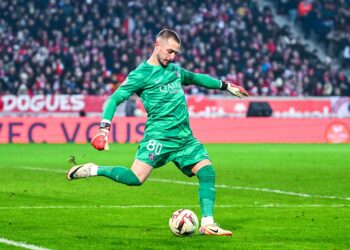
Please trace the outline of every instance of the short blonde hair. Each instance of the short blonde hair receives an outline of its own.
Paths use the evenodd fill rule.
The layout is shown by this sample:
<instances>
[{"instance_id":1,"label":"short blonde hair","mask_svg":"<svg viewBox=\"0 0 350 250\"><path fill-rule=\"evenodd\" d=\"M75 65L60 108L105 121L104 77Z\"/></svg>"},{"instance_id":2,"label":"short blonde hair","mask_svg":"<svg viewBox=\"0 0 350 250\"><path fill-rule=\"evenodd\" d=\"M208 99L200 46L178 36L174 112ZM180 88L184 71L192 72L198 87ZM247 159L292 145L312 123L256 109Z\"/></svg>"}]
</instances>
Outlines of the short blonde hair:
<instances>
[{"instance_id":1,"label":"short blonde hair","mask_svg":"<svg viewBox=\"0 0 350 250\"><path fill-rule=\"evenodd\" d=\"M181 40L179 36L175 31L168 29L164 29L162 30L158 33L157 38L163 38L167 39L171 38L175 40L175 41L181 45Z\"/></svg>"}]
</instances>

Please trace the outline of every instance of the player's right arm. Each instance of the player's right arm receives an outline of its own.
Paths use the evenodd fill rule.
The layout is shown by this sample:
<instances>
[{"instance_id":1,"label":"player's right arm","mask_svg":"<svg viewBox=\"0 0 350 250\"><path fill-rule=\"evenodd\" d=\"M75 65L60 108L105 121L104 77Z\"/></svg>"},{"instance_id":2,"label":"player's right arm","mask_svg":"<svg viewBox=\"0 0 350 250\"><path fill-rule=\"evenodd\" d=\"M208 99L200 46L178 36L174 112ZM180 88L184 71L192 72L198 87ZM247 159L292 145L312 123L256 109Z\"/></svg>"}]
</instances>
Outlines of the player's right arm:
<instances>
[{"instance_id":1,"label":"player's right arm","mask_svg":"<svg viewBox=\"0 0 350 250\"><path fill-rule=\"evenodd\" d=\"M102 115L102 119L99 130L96 134L91 140L92 146L98 150L109 150L108 141L108 136L110 131L111 123L115 113L117 106L128 99L133 94L141 90L143 86L143 79L144 79L142 75L133 71L128 76L118 89L108 98L104 106L104 109Z\"/></svg>"}]
</instances>

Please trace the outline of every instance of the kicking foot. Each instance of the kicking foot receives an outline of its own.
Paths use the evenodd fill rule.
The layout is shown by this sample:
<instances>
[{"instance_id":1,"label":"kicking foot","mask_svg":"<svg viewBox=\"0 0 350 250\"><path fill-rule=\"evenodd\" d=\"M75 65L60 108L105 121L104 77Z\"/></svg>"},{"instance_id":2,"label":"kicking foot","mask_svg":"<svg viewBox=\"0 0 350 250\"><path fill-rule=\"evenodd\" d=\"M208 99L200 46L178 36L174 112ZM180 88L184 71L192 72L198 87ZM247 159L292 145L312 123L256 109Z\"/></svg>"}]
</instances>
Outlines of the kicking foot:
<instances>
[{"instance_id":1,"label":"kicking foot","mask_svg":"<svg viewBox=\"0 0 350 250\"><path fill-rule=\"evenodd\" d=\"M223 236L232 236L232 232L228 230L225 230L221 228L216 224L208 224L210 225L201 226L199 230L199 233L203 235Z\"/></svg>"},{"instance_id":2,"label":"kicking foot","mask_svg":"<svg viewBox=\"0 0 350 250\"><path fill-rule=\"evenodd\" d=\"M82 178L86 178L94 175L91 174L91 172L92 168L96 168L98 167L96 164L92 163L87 163L81 165L75 166L70 169L67 174L67 179L70 180L78 179Z\"/></svg>"}]
</instances>

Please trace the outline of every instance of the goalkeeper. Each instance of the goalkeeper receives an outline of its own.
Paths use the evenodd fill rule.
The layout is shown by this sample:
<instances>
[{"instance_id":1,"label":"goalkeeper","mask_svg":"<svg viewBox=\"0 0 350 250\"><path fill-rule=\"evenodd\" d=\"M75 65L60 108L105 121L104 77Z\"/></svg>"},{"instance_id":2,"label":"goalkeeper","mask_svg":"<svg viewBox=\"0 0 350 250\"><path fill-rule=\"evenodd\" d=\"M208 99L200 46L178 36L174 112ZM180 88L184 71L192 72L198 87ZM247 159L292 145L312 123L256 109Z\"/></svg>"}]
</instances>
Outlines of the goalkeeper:
<instances>
[{"instance_id":1,"label":"goalkeeper","mask_svg":"<svg viewBox=\"0 0 350 250\"><path fill-rule=\"evenodd\" d=\"M104 176L117 182L132 186L139 186L147 180L153 169L160 167L171 161L186 175L190 177L196 175L199 181L199 197L202 217L199 232L206 235L231 236L232 232L221 228L214 222L213 215L215 196L215 172L206 149L193 135L189 123L189 117L184 92L181 86L192 84L211 89L220 89L240 98L249 95L244 89L231 83L218 80L204 74L198 74L190 72L171 62L180 51L181 43L180 39L175 31L164 29L157 36L154 46L154 50L150 58L139 65L135 70L131 72L123 83L108 99L103 112L99 130L91 141L92 146L99 150L108 149L108 135L110 131L111 123L117 106L135 93L140 97L148 114L148 119L145 127L144 136L140 143L131 169L121 166L101 166L91 163L75 166L68 171L67 178L70 180L95 176Z\"/></svg>"}]
</instances>

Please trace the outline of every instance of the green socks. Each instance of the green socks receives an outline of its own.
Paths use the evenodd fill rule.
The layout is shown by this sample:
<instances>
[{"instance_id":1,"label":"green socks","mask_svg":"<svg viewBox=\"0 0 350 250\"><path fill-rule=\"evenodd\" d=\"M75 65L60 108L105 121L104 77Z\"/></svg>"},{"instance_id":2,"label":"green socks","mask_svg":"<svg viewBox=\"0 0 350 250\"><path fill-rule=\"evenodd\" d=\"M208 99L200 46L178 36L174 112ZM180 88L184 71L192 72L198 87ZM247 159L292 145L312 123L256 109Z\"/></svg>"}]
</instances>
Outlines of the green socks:
<instances>
[{"instance_id":1,"label":"green socks","mask_svg":"<svg viewBox=\"0 0 350 250\"><path fill-rule=\"evenodd\" d=\"M196 174L199 180L199 196L202 215L203 217L212 216L213 216L213 212L215 197L215 173L214 168L210 165L208 165L198 170L197 174Z\"/></svg>"},{"instance_id":2,"label":"green socks","mask_svg":"<svg viewBox=\"0 0 350 250\"><path fill-rule=\"evenodd\" d=\"M199 197L202 215L204 217L213 216L213 212L215 197L215 172L212 166L208 165L198 170L197 175L199 182ZM129 168L123 167L113 167L99 166L97 172L97 176L104 176L113 180L117 182L125 184L131 186L139 186L142 184L138 178Z\"/></svg>"},{"instance_id":3,"label":"green socks","mask_svg":"<svg viewBox=\"0 0 350 250\"><path fill-rule=\"evenodd\" d=\"M131 186L139 186L142 184L136 175L129 168L123 167L113 167L99 166L97 171L97 175L100 176L104 176L113 180L117 182L125 184Z\"/></svg>"}]
</instances>

